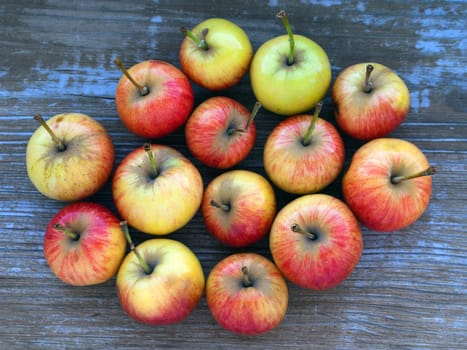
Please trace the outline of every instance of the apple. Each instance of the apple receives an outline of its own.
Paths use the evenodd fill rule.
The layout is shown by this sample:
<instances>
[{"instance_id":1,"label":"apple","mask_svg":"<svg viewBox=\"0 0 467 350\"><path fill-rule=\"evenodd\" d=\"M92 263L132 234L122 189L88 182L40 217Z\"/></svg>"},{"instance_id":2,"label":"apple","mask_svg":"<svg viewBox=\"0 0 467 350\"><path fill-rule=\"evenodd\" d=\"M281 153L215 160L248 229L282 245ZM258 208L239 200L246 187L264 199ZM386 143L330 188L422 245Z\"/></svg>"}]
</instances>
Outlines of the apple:
<instances>
[{"instance_id":1,"label":"apple","mask_svg":"<svg viewBox=\"0 0 467 350\"><path fill-rule=\"evenodd\" d=\"M123 123L132 133L145 138L157 138L165 136L180 128L187 120L194 106L194 91L188 78L180 69L167 62L159 60L148 60L138 63L127 70L118 57L115 62L124 73L118 83L115 95L115 101L117 112Z\"/></svg>"},{"instance_id":2,"label":"apple","mask_svg":"<svg viewBox=\"0 0 467 350\"><path fill-rule=\"evenodd\" d=\"M40 114L33 117L42 125L33 133L28 142L26 152L26 163L28 175L32 183L38 191L48 198L61 201L79 201L94 194L105 185L111 174L114 163L114 148L111 138L103 126L90 116L79 113L66 113L55 115L46 122Z\"/></svg>"},{"instance_id":3,"label":"apple","mask_svg":"<svg viewBox=\"0 0 467 350\"><path fill-rule=\"evenodd\" d=\"M223 173L214 178L206 188L201 206L202 214L207 230L224 245L235 247L244 247L257 242L267 234L274 218L276 211L276 202L274 190L268 180L261 175L249 170L231 170Z\"/></svg>"},{"instance_id":4,"label":"apple","mask_svg":"<svg viewBox=\"0 0 467 350\"><path fill-rule=\"evenodd\" d=\"M243 29L236 24L228 20L220 18L210 18L203 21L197 25L190 31L183 27L182 30L186 35L179 48L179 60L182 71L195 83L209 90L214 91L224 90L237 84L248 71L253 55L253 48L248 36Z\"/></svg>"},{"instance_id":5,"label":"apple","mask_svg":"<svg viewBox=\"0 0 467 350\"><path fill-rule=\"evenodd\" d=\"M236 253L225 258L215 265L209 274L206 284L206 299L208 307L216 321L225 329L234 333L245 335L258 335L269 331L277 327L284 318L288 305L288 287L281 273L271 261L261 255L254 253Z\"/></svg>"},{"instance_id":6,"label":"apple","mask_svg":"<svg viewBox=\"0 0 467 350\"><path fill-rule=\"evenodd\" d=\"M395 138L379 138L368 142L359 148L352 157L350 165L344 175L342 183L343 197L362 224L373 230L386 232L402 229L414 223L424 212L429 204L432 188L432 175L436 172L435 168L430 166L427 159L421 150L411 142Z\"/></svg>"},{"instance_id":7,"label":"apple","mask_svg":"<svg viewBox=\"0 0 467 350\"><path fill-rule=\"evenodd\" d=\"M268 110L276 114L288 116L305 112L310 109L323 99L330 85L331 79L331 67L329 59L323 48L314 41L302 35L293 35L285 11L280 11L278 15L284 22L288 34L275 37L263 43L255 53L250 66L250 77L252 89L257 100Z\"/></svg>"},{"instance_id":8,"label":"apple","mask_svg":"<svg viewBox=\"0 0 467 350\"><path fill-rule=\"evenodd\" d=\"M231 98L222 96L216 96L208 99L201 103L192 113L185 125L185 137L187 146L192 155L205 165L215 168L224 169L233 167L245 159L253 147L256 140L256 127L253 119L261 105L256 104L251 114L245 106L239 102Z\"/></svg>"},{"instance_id":9,"label":"apple","mask_svg":"<svg viewBox=\"0 0 467 350\"><path fill-rule=\"evenodd\" d=\"M410 107L410 96L408 88L402 79L391 69L381 64L375 63L359 63L348 67L338 74L331 92L336 122L340 129L353 138L365 141L386 136L401 124L407 115Z\"/></svg>"},{"instance_id":10,"label":"apple","mask_svg":"<svg viewBox=\"0 0 467 350\"><path fill-rule=\"evenodd\" d=\"M169 146L145 144L131 152L121 161L114 174L112 185L112 193L115 204L120 216L135 228L147 234L164 235L174 232L188 223L197 212L201 204L204 187L202 178L199 171L192 162L177 150Z\"/></svg>"},{"instance_id":11,"label":"apple","mask_svg":"<svg viewBox=\"0 0 467 350\"><path fill-rule=\"evenodd\" d=\"M76 286L85 286L99 284L107 281L115 276L125 255L126 249L126 241L120 226L120 221L112 212L103 205L91 202L76 202L67 205L57 212L49 222L44 236L43 249L44 255L51 270L59 279L68 284Z\"/></svg>"},{"instance_id":12,"label":"apple","mask_svg":"<svg viewBox=\"0 0 467 350\"><path fill-rule=\"evenodd\" d=\"M128 232L127 223L123 221L122 226L132 251L124 259L117 273L116 285L117 293L121 307L130 317L139 322L151 325L166 325L180 322L189 316L196 307L203 294L205 283L204 273L199 260L192 250L184 244L176 240L164 238L152 238L141 243L135 247Z\"/></svg>"},{"instance_id":13,"label":"apple","mask_svg":"<svg viewBox=\"0 0 467 350\"><path fill-rule=\"evenodd\" d=\"M345 150L344 143L339 133L333 125L327 121L318 117L322 103L317 105L314 115L302 114L289 117L280 122L267 137L263 154L263 165L268 178L278 187L284 191L295 194L306 194L320 191L335 180L343 168L345 159Z\"/></svg>"},{"instance_id":14,"label":"apple","mask_svg":"<svg viewBox=\"0 0 467 350\"><path fill-rule=\"evenodd\" d=\"M277 215L272 225L270 233L270 250L275 263L286 279L303 288L315 290L325 290L333 288L342 283L352 272L361 258L363 247L363 241L358 221L348 206L340 200L327 194L308 194L297 198L285 205Z\"/></svg>"}]
</instances>

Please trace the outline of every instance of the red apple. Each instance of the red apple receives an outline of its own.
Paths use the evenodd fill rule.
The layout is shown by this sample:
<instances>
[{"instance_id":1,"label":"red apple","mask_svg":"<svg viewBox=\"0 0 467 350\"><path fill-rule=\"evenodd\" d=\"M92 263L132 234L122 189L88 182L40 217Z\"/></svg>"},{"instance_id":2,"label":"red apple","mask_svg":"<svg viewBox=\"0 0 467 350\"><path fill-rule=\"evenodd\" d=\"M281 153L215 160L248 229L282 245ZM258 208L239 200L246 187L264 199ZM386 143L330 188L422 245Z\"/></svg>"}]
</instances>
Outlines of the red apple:
<instances>
[{"instance_id":1,"label":"red apple","mask_svg":"<svg viewBox=\"0 0 467 350\"><path fill-rule=\"evenodd\" d=\"M267 234L276 213L276 203L274 190L266 178L252 171L244 170L231 170L221 174L212 180L206 188L202 203L202 214L208 231L221 242L227 246L242 247L250 245L258 241Z\"/></svg>"},{"instance_id":2,"label":"red apple","mask_svg":"<svg viewBox=\"0 0 467 350\"><path fill-rule=\"evenodd\" d=\"M102 125L90 116L79 113L57 114L45 122L40 114L34 117L41 125L30 138L26 150L26 162L28 175L31 181L38 191L48 198L63 201L78 201L93 195L104 185L111 175L114 163L114 147L110 137Z\"/></svg>"},{"instance_id":3,"label":"red apple","mask_svg":"<svg viewBox=\"0 0 467 350\"><path fill-rule=\"evenodd\" d=\"M356 151L351 161L350 165L343 178L342 187L344 198L347 203L361 222L370 229L378 231L392 231L401 229L414 223L424 212L429 204L432 188L432 180L430 175L435 174L435 169L429 165L428 161L422 151L414 144L405 140L393 138L379 138L366 143Z\"/></svg>"},{"instance_id":4,"label":"red apple","mask_svg":"<svg viewBox=\"0 0 467 350\"><path fill-rule=\"evenodd\" d=\"M253 54L253 49L250 41L244 30L234 23L228 20L220 18L211 18L203 21L189 31L182 27L182 31L187 35L181 44L179 51L179 59L181 68L193 82L212 91L224 90L237 84L248 71Z\"/></svg>"},{"instance_id":5,"label":"red apple","mask_svg":"<svg viewBox=\"0 0 467 350\"><path fill-rule=\"evenodd\" d=\"M334 197L324 194L310 194L296 198L283 207L276 217L271 228L270 237L270 248L273 259L279 269L288 280L301 287L316 290L326 290L341 284L351 273L361 258L363 247L363 240L357 219L345 203Z\"/></svg>"},{"instance_id":6,"label":"red apple","mask_svg":"<svg viewBox=\"0 0 467 350\"><path fill-rule=\"evenodd\" d=\"M213 316L222 327L234 333L245 335L255 335L267 332L277 327L281 322L286 314L288 303L288 290L286 282L277 267L268 259L255 253L237 253L227 257L214 266L208 277L206 285L206 301Z\"/></svg>"},{"instance_id":7,"label":"red apple","mask_svg":"<svg viewBox=\"0 0 467 350\"><path fill-rule=\"evenodd\" d=\"M407 115L410 107L410 96L409 91L405 83L394 71L383 65L376 63L359 63L346 68L338 75L332 88L332 99L334 104L335 116L338 126L347 134L354 138L366 141L388 135L392 131L401 124Z\"/></svg>"},{"instance_id":8,"label":"red apple","mask_svg":"<svg viewBox=\"0 0 467 350\"><path fill-rule=\"evenodd\" d=\"M121 217L130 225L139 230L148 234L161 235L172 233L187 224L197 212L201 204L204 186L200 172L190 160L170 146L144 144L144 147L138 148L127 155L118 166L115 172L112 184L112 192L115 204Z\"/></svg>"},{"instance_id":9,"label":"red apple","mask_svg":"<svg viewBox=\"0 0 467 350\"><path fill-rule=\"evenodd\" d=\"M266 173L271 181L282 190L295 194L305 194L317 192L323 189L335 180L343 168L345 157L345 149L343 140L334 126L326 120L318 117L321 107L319 103L314 115L301 114L289 117L277 125L269 135L264 146L263 162Z\"/></svg>"},{"instance_id":10,"label":"red apple","mask_svg":"<svg viewBox=\"0 0 467 350\"><path fill-rule=\"evenodd\" d=\"M196 307L203 294L205 283L204 273L197 257L190 248L182 243L172 239L156 238L147 240L135 247L129 235L126 223L121 222L132 251L125 257L118 271L116 285L118 297L122 308L130 317L142 323L153 325L164 325L177 323L182 321L189 316Z\"/></svg>"},{"instance_id":11,"label":"red apple","mask_svg":"<svg viewBox=\"0 0 467 350\"><path fill-rule=\"evenodd\" d=\"M323 99L330 85L331 79L331 66L328 56L321 46L314 41L302 35L293 35L285 11L280 11L278 15L283 21L288 34L275 37L263 43L256 52L251 63L250 72L251 85L257 100L268 110L276 114L288 116L306 112Z\"/></svg>"},{"instance_id":12,"label":"red apple","mask_svg":"<svg viewBox=\"0 0 467 350\"><path fill-rule=\"evenodd\" d=\"M206 100L195 109L189 118L185 126L185 137L187 146L191 153L201 162L209 167L224 169L232 167L245 159L253 147L256 139L256 127L253 119L259 108L259 104L256 105L251 115L247 108L239 102L229 97L216 96Z\"/></svg>"},{"instance_id":13,"label":"red apple","mask_svg":"<svg viewBox=\"0 0 467 350\"><path fill-rule=\"evenodd\" d=\"M115 100L118 115L127 128L133 133L145 138L156 138L168 135L183 125L192 111L194 103L194 93L190 81L182 71L168 62L157 60L148 60L139 63L126 70L119 58L115 62L120 68L124 74L119 81L116 89Z\"/></svg>"},{"instance_id":14,"label":"red apple","mask_svg":"<svg viewBox=\"0 0 467 350\"><path fill-rule=\"evenodd\" d=\"M76 202L63 207L50 221L45 232L43 248L45 257L52 271L59 279L68 284L78 286L95 285L109 280L116 274L125 255L126 241L120 226L119 219L108 209L100 204L89 202Z\"/></svg>"}]
</instances>

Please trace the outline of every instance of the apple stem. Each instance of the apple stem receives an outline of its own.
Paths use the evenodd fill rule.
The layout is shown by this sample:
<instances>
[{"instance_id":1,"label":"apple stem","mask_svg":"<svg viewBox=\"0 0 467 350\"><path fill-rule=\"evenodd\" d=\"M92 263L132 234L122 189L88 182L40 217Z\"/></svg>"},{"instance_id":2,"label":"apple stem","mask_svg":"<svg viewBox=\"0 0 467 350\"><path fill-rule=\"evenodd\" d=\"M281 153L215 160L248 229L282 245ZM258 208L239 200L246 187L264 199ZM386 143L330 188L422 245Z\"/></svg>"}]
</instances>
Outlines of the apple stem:
<instances>
[{"instance_id":1,"label":"apple stem","mask_svg":"<svg viewBox=\"0 0 467 350\"><path fill-rule=\"evenodd\" d=\"M63 151L67 148L66 147L63 143L56 135L45 121L42 116L43 115L38 114L34 116L34 119L40 123L40 124L47 132L51 137L56 145L59 151Z\"/></svg>"},{"instance_id":2,"label":"apple stem","mask_svg":"<svg viewBox=\"0 0 467 350\"><path fill-rule=\"evenodd\" d=\"M181 30L184 34L196 43L198 47L204 50L208 50L210 48L209 47L206 41L206 37L208 33L209 29L207 28L203 29L202 34L203 37L201 39L199 38L190 31L184 27L182 27Z\"/></svg>"},{"instance_id":3,"label":"apple stem","mask_svg":"<svg viewBox=\"0 0 467 350\"><path fill-rule=\"evenodd\" d=\"M227 204L221 204L214 200L211 200L210 203L211 206L224 210L225 212L229 212L231 210L231 206Z\"/></svg>"},{"instance_id":4,"label":"apple stem","mask_svg":"<svg viewBox=\"0 0 467 350\"><path fill-rule=\"evenodd\" d=\"M311 137L315 127L316 121L318 118L319 114L321 111L323 103L322 101L321 101L316 104L314 113L308 129L302 141L303 146L307 146L309 145L311 141Z\"/></svg>"},{"instance_id":5,"label":"apple stem","mask_svg":"<svg viewBox=\"0 0 467 350\"><path fill-rule=\"evenodd\" d=\"M283 22L287 31L289 37L289 41L290 49L287 63L289 64L287 65L292 65L294 62L295 57L294 52L295 43L294 38L289 21L284 10L281 10L277 15L277 17L281 19Z\"/></svg>"},{"instance_id":6,"label":"apple stem","mask_svg":"<svg viewBox=\"0 0 467 350\"><path fill-rule=\"evenodd\" d=\"M403 181L419 177L434 175L437 171L436 167L430 166L428 168L424 170L410 175L400 176L394 176L390 179L392 184L397 184Z\"/></svg>"},{"instance_id":7,"label":"apple stem","mask_svg":"<svg viewBox=\"0 0 467 350\"><path fill-rule=\"evenodd\" d=\"M65 234L71 239L76 241L79 240L80 236L80 235L74 232L70 229L58 223L57 222L54 226L54 228L60 231Z\"/></svg>"},{"instance_id":8,"label":"apple stem","mask_svg":"<svg viewBox=\"0 0 467 350\"><path fill-rule=\"evenodd\" d=\"M153 153L151 150L151 146L149 143L145 143L144 146L144 150L145 150L150 162L151 167L153 171L152 177L155 178L158 176L158 172L156 164Z\"/></svg>"},{"instance_id":9,"label":"apple stem","mask_svg":"<svg viewBox=\"0 0 467 350\"><path fill-rule=\"evenodd\" d=\"M256 101L252 111L251 112L247 122L245 126L242 131L247 131L250 126L252 123L258 112L262 106L262 104L258 101Z\"/></svg>"},{"instance_id":10,"label":"apple stem","mask_svg":"<svg viewBox=\"0 0 467 350\"><path fill-rule=\"evenodd\" d=\"M147 86L143 86L136 82L132 76L130 75L128 71L124 66L120 58L116 58L114 61L115 64L119 67L122 72L130 81L135 87L139 89L141 96L146 96L149 92L149 90Z\"/></svg>"},{"instance_id":11,"label":"apple stem","mask_svg":"<svg viewBox=\"0 0 467 350\"><path fill-rule=\"evenodd\" d=\"M365 81L364 92L369 93L372 91L373 85L370 79L370 76L372 72L374 69L373 65L369 64L366 67Z\"/></svg>"},{"instance_id":12,"label":"apple stem","mask_svg":"<svg viewBox=\"0 0 467 350\"><path fill-rule=\"evenodd\" d=\"M243 274L243 286L246 288L252 287L253 285L253 283L250 278L249 273L247 266L242 266L241 270Z\"/></svg>"},{"instance_id":13,"label":"apple stem","mask_svg":"<svg viewBox=\"0 0 467 350\"><path fill-rule=\"evenodd\" d=\"M135 246L133 242L129 233L128 226L126 221L122 221L121 220L120 225L124 233L126 239L129 245L131 251L135 254L137 258L139 263L143 269L146 274L150 274L152 270L150 266L149 266L141 255L139 251Z\"/></svg>"},{"instance_id":14,"label":"apple stem","mask_svg":"<svg viewBox=\"0 0 467 350\"><path fill-rule=\"evenodd\" d=\"M291 227L291 230L294 232L302 234L311 240L316 240L318 237L319 236L315 233L303 230L298 224L294 223Z\"/></svg>"}]
</instances>

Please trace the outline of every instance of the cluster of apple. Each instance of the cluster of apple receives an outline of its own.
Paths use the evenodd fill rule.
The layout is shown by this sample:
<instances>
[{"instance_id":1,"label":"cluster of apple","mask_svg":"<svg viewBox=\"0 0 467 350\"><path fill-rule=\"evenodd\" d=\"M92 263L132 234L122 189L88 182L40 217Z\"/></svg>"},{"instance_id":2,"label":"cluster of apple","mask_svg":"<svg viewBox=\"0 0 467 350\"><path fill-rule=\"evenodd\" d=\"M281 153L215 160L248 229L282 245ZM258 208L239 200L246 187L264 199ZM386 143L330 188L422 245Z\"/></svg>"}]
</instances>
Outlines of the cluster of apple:
<instances>
[{"instance_id":1,"label":"cluster of apple","mask_svg":"<svg viewBox=\"0 0 467 350\"><path fill-rule=\"evenodd\" d=\"M342 70L331 89L336 121L341 130L350 136L367 142L355 153L342 180L344 201L319 192L333 182L343 170L345 157L343 141L336 127L319 116L323 99L331 84L331 70L328 57L321 47L307 37L293 34L285 12L278 14L288 33L267 41L254 53L248 35L234 23L218 18L206 19L191 31L183 29L186 36L179 49L180 69L165 61L147 60L126 69L120 60L115 60L123 74L117 86L115 101L118 115L130 131L146 139L162 137L184 126L186 144L194 157L207 166L226 170L204 187L201 174L190 160L172 147L147 143L128 154L115 169L112 180L112 194L120 219L104 206L83 200L101 189L111 175L114 163L114 147L106 130L91 117L78 113L59 114L45 122L40 115L34 117L42 124L29 139L26 158L28 174L36 189L51 199L70 202L50 220L44 238L44 254L51 269L62 281L74 285L90 285L107 281L116 275L117 294L122 308L135 320L154 325L179 323L193 311L205 291L208 306L213 316L225 329L242 334L260 334L275 328L284 318L288 303L287 280L304 288L326 290L343 282L359 262L363 249L360 222L375 231L394 231L412 224L426 210L431 192L431 175L434 171L421 151L414 145L404 140L384 137L403 121L409 110L409 92L403 81L390 69L378 63L357 64ZM130 235L128 225L148 235L164 236L184 227L200 209L208 232L225 245L238 248L253 244L269 234L269 247L274 262L256 253L235 253L220 261L211 271L206 281L199 259L188 246L173 239L155 237L135 246ZM251 151L256 139L255 115L261 107L285 117L271 132L265 143L263 162L267 178L252 171L228 169L240 163ZM194 93L191 82L212 91L224 90L237 84L249 70L253 92L258 102L251 111L234 99L220 96L211 97L194 108ZM277 212L274 186L297 197Z\"/></svg>"}]
</instances>

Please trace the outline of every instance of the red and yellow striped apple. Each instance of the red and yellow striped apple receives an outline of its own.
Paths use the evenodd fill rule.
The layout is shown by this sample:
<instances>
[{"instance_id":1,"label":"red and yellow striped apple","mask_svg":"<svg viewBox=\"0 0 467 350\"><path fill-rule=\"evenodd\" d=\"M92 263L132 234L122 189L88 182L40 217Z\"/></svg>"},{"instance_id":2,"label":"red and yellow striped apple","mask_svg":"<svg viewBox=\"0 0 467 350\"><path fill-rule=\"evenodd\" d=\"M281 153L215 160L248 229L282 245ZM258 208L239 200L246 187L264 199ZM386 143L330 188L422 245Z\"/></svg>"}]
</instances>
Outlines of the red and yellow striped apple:
<instances>
[{"instance_id":1,"label":"red and yellow striped apple","mask_svg":"<svg viewBox=\"0 0 467 350\"><path fill-rule=\"evenodd\" d=\"M335 287L343 282L351 273L359 262L363 248L363 241L358 221L348 206L340 200L327 194L309 194L297 198L286 204L276 216L270 231L270 249L274 262L287 279L301 287L316 290L326 290Z\"/></svg>"},{"instance_id":2,"label":"red and yellow striped apple","mask_svg":"<svg viewBox=\"0 0 467 350\"><path fill-rule=\"evenodd\" d=\"M430 166L428 160L420 149L414 144L405 140L394 138L379 138L368 142L359 148L353 156L350 165L343 178L342 187L344 198L347 203L361 222L370 229L377 231L390 231L399 230L412 224L423 214L429 204L432 188L432 179L430 175L435 173L435 168Z\"/></svg>"}]
</instances>

